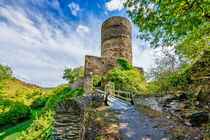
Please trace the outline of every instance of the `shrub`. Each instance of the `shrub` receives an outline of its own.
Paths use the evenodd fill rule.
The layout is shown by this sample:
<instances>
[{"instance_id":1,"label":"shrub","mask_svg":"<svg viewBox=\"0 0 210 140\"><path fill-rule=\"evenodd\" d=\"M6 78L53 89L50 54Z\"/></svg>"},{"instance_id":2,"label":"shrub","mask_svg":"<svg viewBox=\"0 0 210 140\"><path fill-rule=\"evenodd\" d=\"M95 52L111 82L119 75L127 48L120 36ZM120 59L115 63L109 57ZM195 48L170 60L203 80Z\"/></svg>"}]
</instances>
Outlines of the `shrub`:
<instances>
[{"instance_id":1,"label":"shrub","mask_svg":"<svg viewBox=\"0 0 210 140\"><path fill-rule=\"evenodd\" d=\"M118 90L122 89L122 87L124 87L127 82L128 78L127 77L121 69L117 67L115 67L115 68L109 71L105 74L105 78L106 82L110 81L115 83L115 89Z\"/></svg>"},{"instance_id":2,"label":"shrub","mask_svg":"<svg viewBox=\"0 0 210 140\"><path fill-rule=\"evenodd\" d=\"M135 68L130 64L128 60L124 58L118 58L118 62L121 66L123 70L130 70Z\"/></svg>"},{"instance_id":3,"label":"shrub","mask_svg":"<svg viewBox=\"0 0 210 140\"><path fill-rule=\"evenodd\" d=\"M19 121L26 120L24 119L29 119L31 115L31 109L30 107L26 105L21 102L17 101L16 102L8 101L5 100L5 102L1 101L1 104L5 104L5 106L9 107L9 109L8 110L1 113L0 116L0 126L2 126L6 124L14 124L18 122Z\"/></svg>"},{"instance_id":4,"label":"shrub","mask_svg":"<svg viewBox=\"0 0 210 140\"><path fill-rule=\"evenodd\" d=\"M94 74L93 77L93 84L94 86L98 86L101 81L101 76L97 74Z\"/></svg>"},{"instance_id":5,"label":"shrub","mask_svg":"<svg viewBox=\"0 0 210 140\"><path fill-rule=\"evenodd\" d=\"M47 112L39 117L36 117L36 118L27 130L22 132L22 137L21 135L20 139L25 140L31 140L35 139L40 140L49 139L50 136L52 131L52 127L54 112L52 111L47 111Z\"/></svg>"},{"instance_id":6,"label":"shrub","mask_svg":"<svg viewBox=\"0 0 210 140\"><path fill-rule=\"evenodd\" d=\"M37 108L44 107L46 103L49 98L48 96L42 96L38 95L33 97L33 101L31 107L32 108Z\"/></svg>"},{"instance_id":7,"label":"shrub","mask_svg":"<svg viewBox=\"0 0 210 140\"><path fill-rule=\"evenodd\" d=\"M6 66L4 66L0 64L0 81L6 79L10 78L12 75L12 71L10 67Z\"/></svg>"},{"instance_id":8,"label":"shrub","mask_svg":"<svg viewBox=\"0 0 210 140\"><path fill-rule=\"evenodd\" d=\"M144 85L146 84L146 80L143 74L141 74L138 70L134 68L129 70L121 70L120 68L116 67L115 68L109 71L105 74L105 80L106 82L110 81L114 83L115 85L115 89L118 90L131 91L135 93L138 93L145 88Z\"/></svg>"},{"instance_id":9,"label":"shrub","mask_svg":"<svg viewBox=\"0 0 210 140\"><path fill-rule=\"evenodd\" d=\"M186 89L186 86L192 82L192 78L191 80L192 74L188 72L183 71L185 72L177 73L176 73L170 77L165 81L165 83L170 89L175 90L182 90Z\"/></svg>"},{"instance_id":10,"label":"shrub","mask_svg":"<svg viewBox=\"0 0 210 140\"><path fill-rule=\"evenodd\" d=\"M159 81L153 81L149 83L148 83L146 87L146 89L143 89L145 90L141 93L146 94L153 94L160 93L163 89L162 84L159 83Z\"/></svg>"}]
</instances>

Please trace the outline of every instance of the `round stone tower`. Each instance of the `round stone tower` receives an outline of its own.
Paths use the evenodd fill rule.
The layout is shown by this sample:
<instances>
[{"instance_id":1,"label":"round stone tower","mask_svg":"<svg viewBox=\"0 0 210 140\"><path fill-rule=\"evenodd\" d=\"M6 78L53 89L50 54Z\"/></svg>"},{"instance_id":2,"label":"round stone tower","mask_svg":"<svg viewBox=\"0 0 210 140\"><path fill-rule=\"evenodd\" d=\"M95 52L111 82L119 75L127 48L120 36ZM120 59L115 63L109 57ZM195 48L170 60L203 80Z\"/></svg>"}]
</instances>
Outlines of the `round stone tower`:
<instances>
[{"instance_id":1,"label":"round stone tower","mask_svg":"<svg viewBox=\"0 0 210 140\"><path fill-rule=\"evenodd\" d=\"M117 58L122 57L128 59L128 60L132 65L132 50L131 31L131 25L128 19L127 19L123 17L115 16L117 17L112 17L108 19L102 24L101 33L101 56L104 57L113 57Z\"/></svg>"}]
</instances>

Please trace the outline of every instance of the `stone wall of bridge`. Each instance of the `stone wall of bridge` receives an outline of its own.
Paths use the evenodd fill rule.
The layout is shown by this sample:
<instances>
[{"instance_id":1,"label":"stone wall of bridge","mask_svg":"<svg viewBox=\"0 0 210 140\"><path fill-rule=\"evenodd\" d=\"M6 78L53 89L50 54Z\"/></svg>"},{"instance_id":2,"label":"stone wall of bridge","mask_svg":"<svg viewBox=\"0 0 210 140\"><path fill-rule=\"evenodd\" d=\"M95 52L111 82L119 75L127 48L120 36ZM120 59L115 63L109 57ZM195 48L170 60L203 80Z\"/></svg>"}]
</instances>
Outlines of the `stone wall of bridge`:
<instances>
[{"instance_id":1,"label":"stone wall of bridge","mask_svg":"<svg viewBox=\"0 0 210 140\"><path fill-rule=\"evenodd\" d=\"M52 135L54 140L61 139L66 139L83 140L85 135L85 132L88 126L88 120L91 107L95 108L98 107L103 106L104 102L104 95L94 95L92 96L85 96L78 98L68 98L64 99L58 103L55 107L55 111L53 127L53 131Z\"/></svg>"}]
</instances>

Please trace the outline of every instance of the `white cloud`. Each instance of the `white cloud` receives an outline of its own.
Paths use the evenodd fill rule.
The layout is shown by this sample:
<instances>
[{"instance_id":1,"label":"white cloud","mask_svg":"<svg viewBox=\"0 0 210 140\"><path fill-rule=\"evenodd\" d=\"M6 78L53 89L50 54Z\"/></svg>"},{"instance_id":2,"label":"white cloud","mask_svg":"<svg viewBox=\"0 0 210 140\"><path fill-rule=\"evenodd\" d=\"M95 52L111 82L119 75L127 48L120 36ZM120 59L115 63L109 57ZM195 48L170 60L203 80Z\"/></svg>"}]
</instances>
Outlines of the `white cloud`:
<instances>
[{"instance_id":1,"label":"white cloud","mask_svg":"<svg viewBox=\"0 0 210 140\"><path fill-rule=\"evenodd\" d=\"M36 27L34 27L34 23L28 18L25 16L23 12L19 9L14 9L14 8L10 6L5 6L7 7L0 7L0 15L5 18L6 18L9 23L15 26L20 27L20 28L26 30L24 31L29 31L33 33L35 35L40 35L39 29L38 31Z\"/></svg>"},{"instance_id":2,"label":"white cloud","mask_svg":"<svg viewBox=\"0 0 210 140\"><path fill-rule=\"evenodd\" d=\"M105 3L106 9L110 11L119 10L119 11L124 7L123 4L124 2L125 4L126 0L110 0L110 1Z\"/></svg>"},{"instance_id":3,"label":"white cloud","mask_svg":"<svg viewBox=\"0 0 210 140\"><path fill-rule=\"evenodd\" d=\"M73 2L68 5L68 6L71 12L74 16L77 16L78 11L80 10L80 6L77 4Z\"/></svg>"},{"instance_id":4,"label":"white cloud","mask_svg":"<svg viewBox=\"0 0 210 140\"><path fill-rule=\"evenodd\" d=\"M77 28L77 32L84 31L85 32L89 32L89 28L87 26L79 25Z\"/></svg>"},{"instance_id":5,"label":"white cloud","mask_svg":"<svg viewBox=\"0 0 210 140\"><path fill-rule=\"evenodd\" d=\"M14 72L14 75L24 81L40 85L41 86L57 86L57 85L65 82L62 78L63 72L67 65L73 68L84 65L84 58L86 54L93 55L100 55L100 30L100 26L102 23L102 21L97 19L96 20L94 16L88 15L86 23L91 26L86 26L82 23L77 26L76 30L73 22L70 24L54 17L50 17L51 23L50 23L41 15L35 11L31 11L33 16L34 21L30 19L26 12L21 10L22 9L6 6L0 6L0 17L6 19L0 22L0 64L9 64L12 68ZM90 29L92 32L91 34Z\"/></svg>"}]
</instances>

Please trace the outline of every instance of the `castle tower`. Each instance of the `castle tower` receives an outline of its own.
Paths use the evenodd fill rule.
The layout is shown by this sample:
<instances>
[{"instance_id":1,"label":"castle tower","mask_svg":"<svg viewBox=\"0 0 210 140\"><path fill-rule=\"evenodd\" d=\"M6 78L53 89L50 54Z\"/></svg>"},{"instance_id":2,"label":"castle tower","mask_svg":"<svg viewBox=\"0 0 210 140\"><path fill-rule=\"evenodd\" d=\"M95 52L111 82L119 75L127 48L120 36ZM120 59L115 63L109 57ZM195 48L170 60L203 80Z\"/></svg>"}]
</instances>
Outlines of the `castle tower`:
<instances>
[{"instance_id":1,"label":"castle tower","mask_svg":"<svg viewBox=\"0 0 210 140\"><path fill-rule=\"evenodd\" d=\"M112 17L108 19L102 24L101 33L101 57L106 57L117 58L122 57L128 59L128 60L132 65L132 48L131 29L131 24L127 18L117 16L116 17Z\"/></svg>"}]
</instances>

